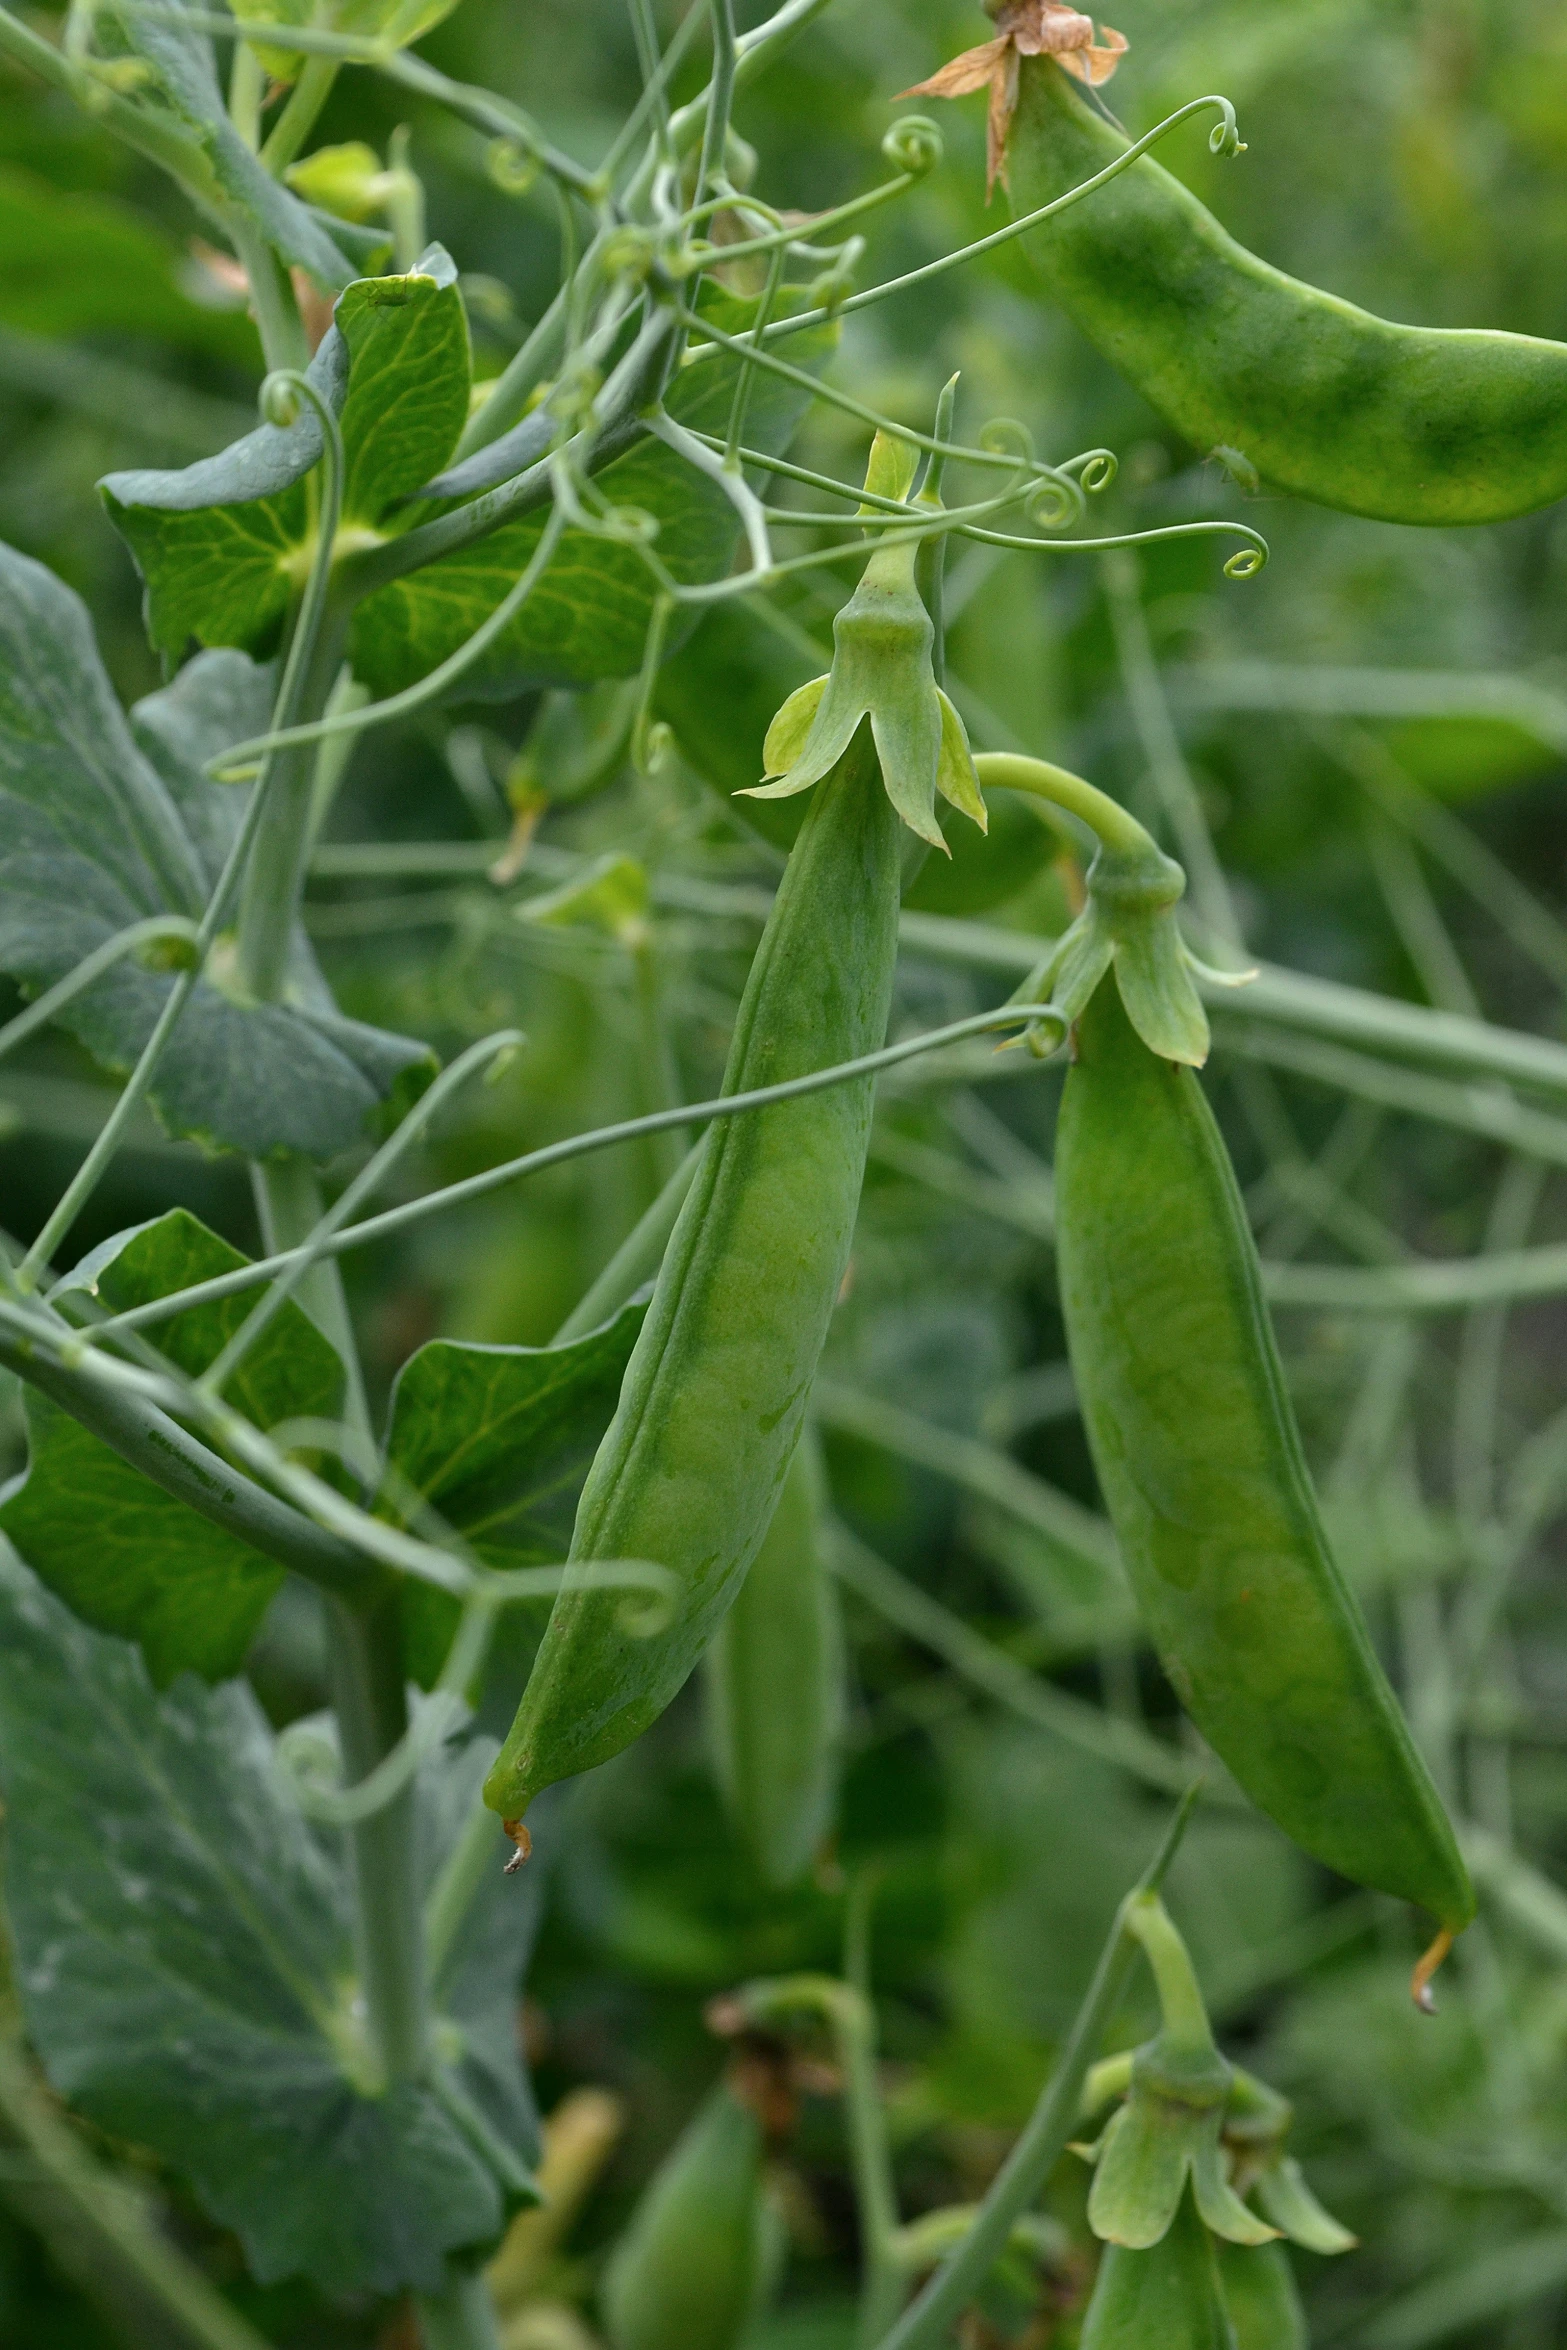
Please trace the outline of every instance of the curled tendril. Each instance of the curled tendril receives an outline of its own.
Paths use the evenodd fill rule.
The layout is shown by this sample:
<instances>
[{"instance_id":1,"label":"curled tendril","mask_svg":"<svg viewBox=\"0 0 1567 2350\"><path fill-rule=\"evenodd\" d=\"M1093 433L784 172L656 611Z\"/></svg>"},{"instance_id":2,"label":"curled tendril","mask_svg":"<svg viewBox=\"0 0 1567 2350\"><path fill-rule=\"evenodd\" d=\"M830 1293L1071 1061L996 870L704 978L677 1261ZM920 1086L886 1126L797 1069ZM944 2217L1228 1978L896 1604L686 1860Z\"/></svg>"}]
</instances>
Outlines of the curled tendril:
<instances>
[{"instance_id":1,"label":"curled tendril","mask_svg":"<svg viewBox=\"0 0 1567 2350\"><path fill-rule=\"evenodd\" d=\"M1032 435L1024 424L1013 418L999 417L985 422L978 435L978 446L987 453L996 456L1015 457L1018 462L1032 468L1037 463Z\"/></svg>"},{"instance_id":2,"label":"curled tendril","mask_svg":"<svg viewBox=\"0 0 1567 2350\"><path fill-rule=\"evenodd\" d=\"M646 230L632 223L624 223L608 234L603 241L600 256L606 275L644 284L659 257L656 241Z\"/></svg>"},{"instance_id":3,"label":"curled tendril","mask_svg":"<svg viewBox=\"0 0 1567 2350\"><path fill-rule=\"evenodd\" d=\"M1210 151L1217 155L1233 158L1247 151L1246 142L1240 138L1237 120L1233 106L1227 98L1216 96L1206 102L1217 104L1221 110L1221 119L1214 126L1209 135Z\"/></svg>"},{"instance_id":4,"label":"curled tendril","mask_svg":"<svg viewBox=\"0 0 1567 2350\"><path fill-rule=\"evenodd\" d=\"M1246 580L1256 576L1269 560L1269 551L1265 542L1259 539L1255 544L1244 547L1228 558L1222 567L1225 576L1235 580Z\"/></svg>"},{"instance_id":5,"label":"curled tendril","mask_svg":"<svg viewBox=\"0 0 1567 2350\"><path fill-rule=\"evenodd\" d=\"M1030 486L1025 503L1025 511L1030 521L1040 528L1049 530L1063 527L1081 514L1083 502L1079 486L1066 475L1046 474Z\"/></svg>"},{"instance_id":6,"label":"curled tendril","mask_svg":"<svg viewBox=\"0 0 1567 2350\"><path fill-rule=\"evenodd\" d=\"M881 142L882 157L895 169L914 177L922 177L940 165L944 155L944 141L938 125L923 114L899 118L890 128Z\"/></svg>"},{"instance_id":7,"label":"curled tendril","mask_svg":"<svg viewBox=\"0 0 1567 2350\"><path fill-rule=\"evenodd\" d=\"M496 138L488 147L485 160L487 173L492 182L508 195L521 196L529 191L540 176L542 161L536 152L516 138Z\"/></svg>"},{"instance_id":8,"label":"curled tendril","mask_svg":"<svg viewBox=\"0 0 1567 2350\"><path fill-rule=\"evenodd\" d=\"M1096 449L1079 462L1076 476L1083 491L1090 496L1107 491L1116 479L1120 462L1113 451Z\"/></svg>"},{"instance_id":9,"label":"curled tendril","mask_svg":"<svg viewBox=\"0 0 1567 2350\"><path fill-rule=\"evenodd\" d=\"M308 399L305 377L299 370L284 368L270 372L263 380L258 393L258 410L265 422L278 429L288 429L298 421L302 403Z\"/></svg>"}]
</instances>

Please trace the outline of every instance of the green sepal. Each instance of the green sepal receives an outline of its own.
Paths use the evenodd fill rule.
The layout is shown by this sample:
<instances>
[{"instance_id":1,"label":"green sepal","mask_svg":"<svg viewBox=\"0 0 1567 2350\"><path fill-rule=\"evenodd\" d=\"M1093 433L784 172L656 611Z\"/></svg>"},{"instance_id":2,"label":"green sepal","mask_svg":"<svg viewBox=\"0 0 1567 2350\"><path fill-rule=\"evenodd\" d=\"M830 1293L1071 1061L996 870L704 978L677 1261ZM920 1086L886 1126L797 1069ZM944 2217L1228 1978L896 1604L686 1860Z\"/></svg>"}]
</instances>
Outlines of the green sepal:
<instances>
[{"instance_id":1,"label":"green sepal","mask_svg":"<svg viewBox=\"0 0 1567 2350\"><path fill-rule=\"evenodd\" d=\"M829 675L825 673L794 690L775 714L765 737L763 755L765 771L785 776L785 783L750 789L743 796L762 798L783 798L808 787L814 776L791 779L802 761L804 750L829 682Z\"/></svg>"},{"instance_id":2,"label":"green sepal","mask_svg":"<svg viewBox=\"0 0 1567 2350\"><path fill-rule=\"evenodd\" d=\"M917 546L909 542L875 549L857 588L834 620L834 662L825 680L813 680L790 696L776 715L763 748L767 779L743 795L765 800L788 798L823 780L843 756L868 717L888 797L905 825L932 846L950 855L934 811L938 792L985 830L988 820L963 721L935 681L932 662L934 627L915 582ZM914 457L907 445L878 433L872 449L864 487L880 497L905 497L912 482Z\"/></svg>"},{"instance_id":3,"label":"green sepal","mask_svg":"<svg viewBox=\"0 0 1567 2350\"><path fill-rule=\"evenodd\" d=\"M1253 2247L1275 2240L1280 2232L1248 2208L1226 2178L1217 2125L1210 2135L1204 2137L1195 2148L1192 2170L1195 2197L1202 2220L1212 2233L1231 2243Z\"/></svg>"},{"instance_id":4,"label":"green sepal","mask_svg":"<svg viewBox=\"0 0 1567 2350\"><path fill-rule=\"evenodd\" d=\"M1146 2250L1162 2241L1176 2216L1191 2168L1193 2117L1188 2110L1164 2099L1139 2097L1125 2103L1113 2117L1101 2139L1088 2206L1089 2226L1100 2239L1129 2249Z\"/></svg>"},{"instance_id":5,"label":"green sepal","mask_svg":"<svg viewBox=\"0 0 1567 2350\"><path fill-rule=\"evenodd\" d=\"M1087 903L1040 968L1030 976L1013 1000L1051 1001L1069 1023L1078 1019L1111 968L1126 1014L1142 1042L1162 1059L1200 1068L1207 1060L1211 1032L1194 973L1201 969L1181 938L1175 911L1186 886L1182 869L1150 840L1138 851L1101 847L1086 876Z\"/></svg>"},{"instance_id":6,"label":"green sepal","mask_svg":"<svg viewBox=\"0 0 1567 2350\"><path fill-rule=\"evenodd\" d=\"M1328 2257L1353 2249L1358 2239L1329 2214L1311 2191L1295 2158L1282 2154L1257 2177L1255 2192L1263 2210L1278 2232L1303 2247Z\"/></svg>"},{"instance_id":7,"label":"green sepal","mask_svg":"<svg viewBox=\"0 0 1567 2350\"><path fill-rule=\"evenodd\" d=\"M967 733L960 715L944 691L937 687L937 697L941 718L941 733L936 780L937 791L954 807L971 818L983 833L988 831L988 811L979 786Z\"/></svg>"}]
</instances>

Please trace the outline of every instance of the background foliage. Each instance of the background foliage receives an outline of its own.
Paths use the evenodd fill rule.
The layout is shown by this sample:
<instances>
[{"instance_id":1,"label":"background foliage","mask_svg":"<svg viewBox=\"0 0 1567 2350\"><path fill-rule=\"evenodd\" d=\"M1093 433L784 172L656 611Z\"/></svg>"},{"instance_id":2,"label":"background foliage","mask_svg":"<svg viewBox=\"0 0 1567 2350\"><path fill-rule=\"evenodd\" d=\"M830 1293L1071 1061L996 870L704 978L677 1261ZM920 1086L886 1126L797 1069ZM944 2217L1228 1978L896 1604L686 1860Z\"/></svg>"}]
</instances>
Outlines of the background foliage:
<instances>
[{"instance_id":1,"label":"background foliage","mask_svg":"<svg viewBox=\"0 0 1567 2350\"><path fill-rule=\"evenodd\" d=\"M949 571L950 686L984 748L1026 747L1095 776L1188 853L1188 775L1255 955L1559 1036L1567 910L1567 528L1559 511L1476 533L1399 531L1256 495L1171 437L1034 291L1018 246L847 324L840 380L912 423L959 368L963 416L1018 415L1049 453L1104 443L1123 457L1105 527L1232 511L1265 530L1274 559L1257 582L1229 584L1202 540L1114 566L966 548ZM1297 2099L1299 2150L1364 2249L1302 2270L1317 2340L1405 2350L1436 2342L1544 2350L1567 2315L1567 1897L1567 1632L1559 1603L1563 1307L1432 1315L1330 1310L1304 1279L1279 1324L1312 1454L1344 1552L1428 1753L1467 1821L1489 1900L1450 1971L1437 2027L1406 2006L1407 1921L1321 1876L1254 1817L1215 1806L1196 1824L1170 1890L1229 2045ZM1032 2100L1116 1898L1147 1852L1158 1811L1138 1776L984 1694L850 1590L854 1709L835 1863L784 1897L749 1876L713 1793L694 1687L638 1748L569 1794L525 2014L540 2104L590 2082L620 2094L630 2123L554 2282L570 2302L718 2063L702 2004L745 1974L838 1964L846 1876L875 1872L875 1963L902 2180L911 2211L982 2184ZM412 1190L648 1105L650 990L688 1098L712 1092L773 857L712 792L745 747L706 715L745 680L719 623L680 657L663 698L683 748L652 782L578 758L595 789L550 805L534 862L502 887L484 879L509 823L500 786L535 717L536 696L440 710L359 750L310 898L310 935L346 1014L451 1055L504 1022L529 1039L495 1086L470 1090L402 1178ZM950 1084L886 1082L853 1269L817 1396L837 1510L855 1536L1015 1660L1130 1733L1175 1715L1114 1580L1068 1549L1036 1482L1094 1504L1053 1295L1048 1158L1058 1083L984 1051ZM1233 98L1250 152L1227 164L1188 129L1163 154L1257 251L1391 317L1567 336L1567 25L1549 0L1120 0L1132 50L1112 97L1134 131L1206 88ZM166 182L10 68L0 81L0 535L82 593L123 700L158 689L131 565L92 488L104 472L189 463L249 427L260 353ZM1269 1263L1379 1264L1567 1239L1561 1167L1371 1097L1320 1047L1248 1040L1243 1002L1221 1033L1211 1077ZM381 1412L399 1363L430 1336L542 1344L652 1195L664 1170L651 1147L590 1158L350 1259L351 1289ZM869 0L831 10L740 109L769 197L813 211L868 185L893 94L984 30L947 0ZM482 139L365 76L342 77L320 136L385 144L407 120L434 233L458 259L480 372L495 372L554 288L557 225L546 190L508 197L487 177ZM467 0L424 44L443 69L519 96L568 152L596 156L640 86L618 0ZM359 2299L246 2281L237 2250L157 2164L180 2154L155 2116L108 2101L114 2154L170 2203L180 2237L280 2344L397 2342L368 2254ZM55 1034L0 1073L0 1192L11 1231L36 1231L108 1104L87 1054ZM823 2084L790 2155L791 2285L768 2346L831 2344L854 2252L837 2107ZM181 1203L242 1249L258 1244L243 1172L142 1120L70 1252ZM869 280L983 231L979 103L943 111L947 163L870 229ZM86 2347L109 2339L20 2192L0 2225L0 2339ZM559 850L631 854L649 874L651 937L517 919ZM285 1588L248 1653L252 1689L277 1725L323 1699L309 1614ZM841 571L792 592L762 718L827 642ZM895 1020L919 1026L982 1007L994 981L910 952ZM1015 891L984 915L1003 930L1058 927L1060 880L1019 848ZM841 414L814 411L801 461L853 475L863 438ZM356 869L335 842L447 843L443 855ZM1054 2197L1085 2258L1081 2178L1065 2169ZM488 1725L510 1716L515 1656L495 1671ZM1194 870L1196 912L1222 919L1222 886ZM21 1405L6 1394L7 1467L22 1463ZM1161 732L1156 661L1178 735Z\"/></svg>"}]
</instances>

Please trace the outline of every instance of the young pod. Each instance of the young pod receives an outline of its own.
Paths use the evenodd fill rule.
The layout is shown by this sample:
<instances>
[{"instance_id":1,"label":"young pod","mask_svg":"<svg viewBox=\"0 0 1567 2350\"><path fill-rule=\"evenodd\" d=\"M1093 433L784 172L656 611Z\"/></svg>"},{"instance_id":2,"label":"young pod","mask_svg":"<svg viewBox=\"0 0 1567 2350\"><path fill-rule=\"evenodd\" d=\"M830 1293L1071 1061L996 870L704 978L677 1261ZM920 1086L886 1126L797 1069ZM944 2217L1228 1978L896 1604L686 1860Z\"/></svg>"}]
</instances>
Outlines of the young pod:
<instances>
[{"instance_id":1,"label":"young pod","mask_svg":"<svg viewBox=\"0 0 1567 2350\"><path fill-rule=\"evenodd\" d=\"M485 1785L485 1799L527 1844L521 1817L542 1787L610 1758L649 1726L681 1687L731 1604L774 1515L848 1258L869 1140L873 1082L865 1078L716 1123L669 1243L613 1422L585 1480L569 1561L651 1560L671 1572L675 1588L664 1623L650 1634L626 1623L623 1594L570 1574L554 1605L510 1734ZM912 541L873 554L861 590L838 619L834 670L814 705L831 725L831 759L812 720L785 728L801 749L779 788L816 788L757 951L737 1018L724 1084L726 1093L766 1087L869 1053L884 1041L896 955L901 811L920 817L939 788L957 790L957 744L931 675L929 622L914 586ZM878 440L868 486L911 480L901 447ZM962 787L982 806L970 760Z\"/></svg>"},{"instance_id":2,"label":"young pod","mask_svg":"<svg viewBox=\"0 0 1567 2350\"><path fill-rule=\"evenodd\" d=\"M1175 1690L1200 1730L1248 1794L1303 1848L1344 1876L1426 1907L1449 1934L1470 1922L1475 1900L1450 1824L1327 1543L1264 1303L1254 1244L1225 1145L1194 1072L1150 1051L1129 1021L1116 984L1100 983L1080 1018L1057 1129L1058 1270L1070 1351L1096 1468L1138 1604Z\"/></svg>"},{"instance_id":3,"label":"young pod","mask_svg":"<svg viewBox=\"0 0 1567 2350\"><path fill-rule=\"evenodd\" d=\"M1396 325L1283 273L1242 247L1177 179L1146 154L1024 239L1049 294L1197 452L1226 451L1269 483L1331 507L1396 523L1436 525L1491 522L1535 510L1567 495L1567 345L1500 331ZM1007 151L1010 190L1019 214L1048 205L1115 163L1130 143L1047 55L1013 57L1017 96Z\"/></svg>"},{"instance_id":4,"label":"young pod","mask_svg":"<svg viewBox=\"0 0 1567 2350\"><path fill-rule=\"evenodd\" d=\"M1220 2283L1237 2350L1309 2350L1306 2322L1288 2254L1279 2242L1250 2249L1226 2243L1217 2246Z\"/></svg>"},{"instance_id":5,"label":"young pod","mask_svg":"<svg viewBox=\"0 0 1567 2350\"><path fill-rule=\"evenodd\" d=\"M1189 2192L1182 2199L1168 2230L1151 2248L1136 2251L1115 2243L1106 2244L1081 2335L1081 2350L1238 2350L1225 2306L1214 2245Z\"/></svg>"},{"instance_id":6,"label":"young pod","mask_svg":"<svg viewBox=\"0 0 1567 2350\"><path fill-rule=\"evenodd\" d=\"M808 1431L791 1464L772 1525L704 1660L709 1747L726 1811L765 1881L778 1887L792 1884L807 1870L829 1827L836 1792L844 1707L844 1647L837 1591L819 1539L821 1469L814 1441Z\"/></svg>"},{"instance_id":7,"label":"young pod","mask_svg":"<svg viewBox=\"0 0 1567 2350\"><path fill-rule=\"evenodd\" d=\"M722 2082L709 2096L652 2179L606 2269L600 2300L611 2350L739 2350L775 2280L777 2229L763 2191L763 2134L757 2114Z\"/></svg>"}]
</instances>

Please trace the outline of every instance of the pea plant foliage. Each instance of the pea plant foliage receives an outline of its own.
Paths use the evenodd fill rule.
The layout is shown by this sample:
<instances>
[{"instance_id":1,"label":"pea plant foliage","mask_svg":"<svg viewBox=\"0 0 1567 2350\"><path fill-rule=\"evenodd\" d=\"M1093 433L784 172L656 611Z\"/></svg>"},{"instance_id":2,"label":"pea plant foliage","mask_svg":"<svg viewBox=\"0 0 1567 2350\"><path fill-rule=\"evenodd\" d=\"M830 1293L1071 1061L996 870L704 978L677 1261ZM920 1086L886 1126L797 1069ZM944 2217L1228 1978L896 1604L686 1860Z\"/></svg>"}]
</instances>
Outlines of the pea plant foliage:
<instances>
[{"instance_id":1,"label":"pea plant foliage","mask_svg":"<svg viewBox=\"0 0 1567 2350\"><path fill-rule=\"evenodd\" d=\"M1559 1132L1567 1056L1544 1040L1250 967L1147 651L1129 548L1184 538L1235 597L1268 556L1252 525L1219 514L1095 532L1111 451L1055 451L934 381L898 416L859 396L865 313L1021 235L1052 255L1050 288L1158 403L1205 417L1183 356L1147 355L1115 308L1194 228L1148 150L1195 115L1221 158L1241 150L1230 102L1204 95L1132 143L1097 98L1127 43L1050 0L1001 7L992 37L921 84L920 103L991 93L989 174L1015 206L974 245L866 285L864 225L946 165L929 115L894 115L855 195L807 217L771 202L744 134L747 100L831 1L791 0L742 28L732 0L629 4L642 96L593 161L567 152L515 102L442 73L418 52L444 1L75 0L58 29L0 9L0 53L162 173L242 282L263 352L255 422L212 454L105 476L101 512L134 565L163 686L123 708L80 596L40 561L0 545L0 970L20 992L0 1055L56 1028L115 1086L112 1110L32 1237L0 1236L0 1366L19 1383L27 1459L0 1498L0 1746L10 2033L0 2115L34 2114L41 2074L109 2160L151 2164L236 2244L251 2288L297 2286L439 2350L496 2350L507 2259L554 2186L515 2015L577 1774L653 1723L701 1661L725 1802L772 1881L826 1867L846 1703L839 1589L1027 1721L1182 1806L1119 1910L1033 2118L980 2204L901 2220L877 2083L862 1903L845 1976L753 1982L714 2012L734 2065L633 2216L602 2304L614 2350L739 2350L777 2282L764 2155L789 2129L757 2085L763 2052L826 2035L847 2105L862 2237L857 2343L918 2350L1070 2290L1040 2194L1073 2136L1095 2163L1089 2225L1105 2249L1083 2343L1303 2342L1285 2239L1324 2255L1348 2246L1286 2152L1284 2099L1221 2056L1162 1887L1200 1778L1221 1816L1247 1797L1346 1877L1431 1911L1418 1990L1475 1909L1465 1859L1327 1545L1263 1302L1311 1289L1309 1268L1263 1266L1197 1080L1213 1019L1260 1061L1305 1037L1420 1076L1438 1109ZM529 713L492 874L533 937L597 941L631 969L648 1107L433 1184L421 1148L487 1078L528 1073L528 1039L504 1026L452 1057L339 1007L302 918L312 864L398 848L333 836L344 776L410 728L472 765L479 705ZM993 1211L1062 1232L1070 1341L1108 1517L983 1447L814 1376L853 1234L874 1088L1059 1066L1081 1021L1065 1112L1075 1154L1059 1202L988 1176ZM424 1340L371 1408L342 1262L581 1158L649 1153L652 1205L547 1347ZM837 1427L966 1484L1034 1543L1054 1620L1125 1638L1137 1605L1206 1747L1060 1690L915 1588L831 1516L818 1434ZM1098 560L1181 861L1041 743L999 742L945 664L946 563L985 548ZM431 234L414 154L318 140L322 108L356 80L414 98L485 149L494 192L558 209L559 281L500 369L476 377L469 320L485 283ZM136 2206L121 2211L72 2133L59 2177L136 2338L251 2350L264 2336ZM774 885L719 886L553 845L541 817L615 776L646 789L681 760ZM659 903L758 948L722 1092L684 1099L649 943ZM164 1135L249 1169L260 1254L175 1204L81 1254L74 1236L150 1112ZM245 1667L279 1606L319 1626L327 1706L274 1731ZM902 882L904 952L972 969L999 1005L888 1031ZM1230 1382L1247 1493L1215 1443L1180 1441L1182 1362ZM1068 892L1058 937L974 919L1052 870ZM1161 2023L1134 2060L1103 2051L1132 1966L1147 1964ZM1112 1032L1125 1098L1176 1139L1155 1166L1095 1092ZM1246 354L1215 413L1273 448ZM790 597L807 580L843 602L830 654ZM1249 1612L1261 1546L1282 1594L1271 1632ZM1200 959L1177 926L1189 878ZM1503 464L1505 386L1485 419ZM1513 361L1527 403L1547 361Z\"/></svg>"}]
</instances>

